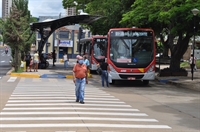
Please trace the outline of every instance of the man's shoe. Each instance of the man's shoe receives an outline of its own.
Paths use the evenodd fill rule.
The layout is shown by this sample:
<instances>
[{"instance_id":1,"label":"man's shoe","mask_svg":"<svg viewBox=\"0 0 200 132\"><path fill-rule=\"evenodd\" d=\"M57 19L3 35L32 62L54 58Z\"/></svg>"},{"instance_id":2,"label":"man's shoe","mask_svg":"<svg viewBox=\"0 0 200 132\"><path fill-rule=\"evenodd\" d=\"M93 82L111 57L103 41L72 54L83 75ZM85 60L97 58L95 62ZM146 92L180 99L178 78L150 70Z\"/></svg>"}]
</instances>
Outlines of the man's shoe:
<instances>
[{"instance_id":1,"label":"man's shoe","mask_svg":"<svg viewBox=\"0 0 200 132\"><path fill-rule=\"evenodd\" d=\"M76 102L79 102L79 99L76 99Z\"/></svg>"},{"instance_id":2,"label":"man's shoe","mask_svg":"<svg viewBox=\"0 0 200 132\"><path fill-rule=\"evenodd\" d=\"M84 104L84 102L82 101L79 102L82 104Z\"/></svg>"}]
</instances>

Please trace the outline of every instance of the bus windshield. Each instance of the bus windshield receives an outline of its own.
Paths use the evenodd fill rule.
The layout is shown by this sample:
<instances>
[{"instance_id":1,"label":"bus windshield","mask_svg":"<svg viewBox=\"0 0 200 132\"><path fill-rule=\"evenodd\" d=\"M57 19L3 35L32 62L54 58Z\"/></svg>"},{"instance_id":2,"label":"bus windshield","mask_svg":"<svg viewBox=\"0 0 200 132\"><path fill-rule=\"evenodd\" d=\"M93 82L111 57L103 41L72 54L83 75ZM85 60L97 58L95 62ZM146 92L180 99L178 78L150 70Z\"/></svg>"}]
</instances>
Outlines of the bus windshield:
<instances>
[{"instance_id":1,"label":"bus windshield","mask_svg":"<svg viewBox=\"0 0 200 132\"><path fill-rule=\"evenodd\" d=\"M97 59L101 59L105 58L106 52L106 41L107 40L103 39L97 38L99 39L94 39L94 57Z\"/></svg>"},{"instance_id":2,"label":"bus windshield","mask_svg":"<svg viewBox=\"0 0 200 132\"><path fill-rule=\"evenodd\" d=\"M110 42L110 58L113 62L118 63L128 63L145 64L150 62L153 60L153 56L154 50L153 52L154 46L154 42L152 37L111 37Z\"/></svg>"}]
</instances>

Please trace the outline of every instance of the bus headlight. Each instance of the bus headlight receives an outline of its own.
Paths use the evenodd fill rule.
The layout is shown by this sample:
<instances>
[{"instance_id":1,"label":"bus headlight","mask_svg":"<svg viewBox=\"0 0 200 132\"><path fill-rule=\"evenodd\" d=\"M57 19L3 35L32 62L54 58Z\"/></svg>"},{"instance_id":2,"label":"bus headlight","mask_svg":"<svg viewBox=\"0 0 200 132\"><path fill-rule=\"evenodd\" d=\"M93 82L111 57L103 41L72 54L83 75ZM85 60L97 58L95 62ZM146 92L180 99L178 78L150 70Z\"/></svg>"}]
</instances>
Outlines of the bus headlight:
<instances>
[{"instance_id":1,"label":"bus headlight","mask_svg":"<svg viewBox=\"0 0 200 132\"><path fill-rule=\"evenodd\" d=\"M117 72L110 64L109 65L111 72Z\"/></svg>"},{"instance_id":2,"label":"bus headlight","mask_svg":"<svg viewBox=\"0 0 200 132\"><path fill-rule=\"evenodd\" d=\"M154 71L154 69L155 65L153 65L148 69L147 73Z\"/></svg>"}]
</instances>

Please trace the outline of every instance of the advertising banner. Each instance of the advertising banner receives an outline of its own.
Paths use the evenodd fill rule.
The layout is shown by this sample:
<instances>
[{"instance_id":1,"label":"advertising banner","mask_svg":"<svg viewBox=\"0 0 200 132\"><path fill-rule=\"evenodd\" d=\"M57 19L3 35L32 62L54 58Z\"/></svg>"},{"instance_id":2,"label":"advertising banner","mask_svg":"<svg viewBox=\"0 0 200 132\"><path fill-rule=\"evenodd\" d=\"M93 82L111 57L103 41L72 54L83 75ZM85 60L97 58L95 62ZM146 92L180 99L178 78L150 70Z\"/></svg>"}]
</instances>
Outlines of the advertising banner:
<instances>
[{"instance_id":1,"label":"advertising banner","mask_svg":"<svg viewBox=\"0 0 200 132\"><path fill-rule=\"evenodd\" d=\"M59 43L59 47L73 47L73 41L71 40L60 40Z\"/></svg>"}]
</instances>

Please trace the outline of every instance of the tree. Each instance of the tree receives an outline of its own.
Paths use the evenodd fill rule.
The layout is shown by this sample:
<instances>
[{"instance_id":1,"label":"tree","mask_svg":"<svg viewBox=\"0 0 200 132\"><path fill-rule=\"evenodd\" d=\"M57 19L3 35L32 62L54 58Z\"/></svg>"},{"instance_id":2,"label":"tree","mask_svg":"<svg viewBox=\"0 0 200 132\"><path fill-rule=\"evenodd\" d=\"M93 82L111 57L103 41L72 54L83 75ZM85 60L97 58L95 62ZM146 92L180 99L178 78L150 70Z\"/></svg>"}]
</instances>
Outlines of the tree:
<instances>
[{"instance_id":1,"label":"tree","mask_svg":"<svg viewBox=\"0 0 200 132\"><path fill-rule=\"evenodd\" d=\"M155 31L157 35L160 35L162 41L165 48L169 48L171 52L170 70L173 71L178 71L180 68L180 61L182 57L186 50L187 50L189 41L193 34L193 14L191 13L191 9L195 8L195 7L200 9L200 1L190 0L156 0L152 1L148 0L136 0L134 4L132 6L132 10L124 14L122 19L121 22L122 24L126 24L129 26L134 25L138 27L146 27L151 28ZM164 40L164 38L163 34L166 34L168 40ZM178 39L177 42L173 42L175 37L179 38Z\"/></svg>"},{"instance_id":2,"label":"tree","mask_svg":"<svg viewBox=\"0 0 200 132\"><path fill-rule=\"evenodd\" d=\"M3 38L5 43L10 46L13 52L12 51L13 61L13 65L16 73L18 71L21 61L21 52L24 52L25 49L28 45L30 50L30 41L34 41L30 39L28 41L28 38L32 38L30 36L30 28L29 24L31 19L30 18L30 13L28 10L28 0L13 0L12 3L11 12L9 16L5 20L1 20L0 23L1 23L0 25L3 31Z\"/></svg>"},{"instance_id":3,"label":"tree","mask_svg":"<svg viewBox=\"0 0 200 132\"><path fill-rule=\"evenodd\" d=\"M3 38L1 34L0 35L0 42L4 41L3 40Z\"/></svg>"},{"instance_id":4,"label":"tree","mask_svg":"<svg viewBox=\"0 0 200 132\"><path fill-rule=\"evenodd\" d=\"M93 34L97 34L106 35L109 29L112 28L122 27L122 26L119 22L122 18L122 14L123 14L131 9L130 7L134 2L134 0L129 1L125 0L101 0L103 1L95 0L76 0L76 2L73 1L75 0L63 0L63 4L64 8L71 7L76 7L77 11L79 9L83 9L83 11L88 13L91 15L98 15L103 16L103 18L97 21L92 23L91 25L87 25L90 30L91 30Z\"/></svg>"}]
</instances>

